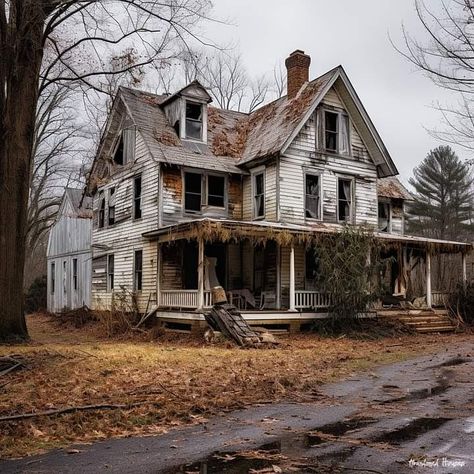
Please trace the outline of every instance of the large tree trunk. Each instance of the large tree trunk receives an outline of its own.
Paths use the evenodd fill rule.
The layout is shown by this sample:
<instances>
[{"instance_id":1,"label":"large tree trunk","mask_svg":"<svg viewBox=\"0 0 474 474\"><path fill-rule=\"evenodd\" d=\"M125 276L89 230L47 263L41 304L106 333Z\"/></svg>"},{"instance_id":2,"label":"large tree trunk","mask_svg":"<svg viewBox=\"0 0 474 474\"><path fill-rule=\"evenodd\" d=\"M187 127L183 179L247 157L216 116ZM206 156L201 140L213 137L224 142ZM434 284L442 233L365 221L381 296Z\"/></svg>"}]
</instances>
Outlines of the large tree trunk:
<instances>
[{"instance_id":1,"label":"large tree trunk","mask_svg":"<svg viewBox=\"0 0 474 474\"><path fill-rule=\"evenodd\" d=\"M38 94L39 73L43 54L42 37L45 18L42 3L31 0L11 2L10 16L7 29L2 28L0 40L0 117L0 340L19 339L27 337L27 332L23 310L23 285L28 198L31 171L35 116Z\"/></svg>"}]
</instances>

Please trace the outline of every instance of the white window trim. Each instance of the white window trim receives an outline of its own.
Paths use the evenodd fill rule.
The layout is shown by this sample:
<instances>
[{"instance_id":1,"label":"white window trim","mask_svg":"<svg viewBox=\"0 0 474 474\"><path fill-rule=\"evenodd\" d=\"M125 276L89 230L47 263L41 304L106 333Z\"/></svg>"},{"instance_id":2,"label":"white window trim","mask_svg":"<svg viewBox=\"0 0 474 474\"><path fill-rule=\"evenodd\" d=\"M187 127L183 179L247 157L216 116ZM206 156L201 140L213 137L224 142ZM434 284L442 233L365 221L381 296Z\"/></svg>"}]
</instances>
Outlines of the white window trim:
<instances>
[{"instance_id":1,"label":"white window trim","mask_svg":"<svg viewBox=\"0 0 474 474\"><path fill-rule=\"evenodd\" d=\"M337 222L342 224L343 223L355 224L356 218L355 220L356 215L355 202L355 178L352 176L336 175L337 182L336 185L336 212ZM350 212L350 216L349 220L341 220L339 217L339 184L340 180L346 180L351 182L351 199Z\"/></svg>"},{"instance_id":2,"label":"white window trim","mask_svg":"<svg viewBox=\"0 0 474 474\"><path fill-rule=\"evenodd\" d=\"M251 171L251 193L252 215L252 220L264 220L266 215L267 210L266 195L266 171L265 166L261 166ZM256 188L255 184L256 176L263 174L263 191L264 207L264 211L263 216L256 216L255 195L255 188Z\"/></svg>"},{"instance_id":3,"label":"white window trim","mask_svg":"<svg viewBox=\"0 0 474 474\"><path fill-rule=\"evenodd\" d=\"M304 177L303 183L304 187L303 191L304 195L304 216L305 220L310 221L323 221L323 173L320 171L313 171L310 169L303 169ZM320 218L315 218L307 217L306 214L307 202L306 183L306 179L307 175L317 176L319 177L320 211L319 209Z\"/></svg>"},{"instance_id":4,"label":"white window trim","mask_svg":"<svg viewBox=\"0 0 474 474\"><path fill-rule=\"evenodd\" d=\"M191 142L202 143L207 143L207 124L208 118L207 103L194 99L182 98L182 105L180 125L180 138ZM197 139L186 136L186 105L188 102L194 104L201 105L202 109L202 128L201 139Z\"/></svg>"},{"instance_id":5,"label":"white window trim","mask_svg":"<svg viewBox=\"0 0 474 474\"><path fill-rule=\"evenodd\" d=\"M350 116L345 110L341 109L331 108L326 105L322 105L320 115L319 125L316 119L316 126L322 128L321 138L324 143L317 143L317 149L325 153L347 157L352 157L352 124ZM331 150L326 148L326 126L325 113L328 112L338 115L337 124L337 150ZM342 138L341 129L341 117L345 115L348 119L348 127L347 131L348 135L348 141L349 149L347 153L341 153L341 142ZM317 142L319 137L319 130L316 131Z\"/></svg>"}]
</instances>

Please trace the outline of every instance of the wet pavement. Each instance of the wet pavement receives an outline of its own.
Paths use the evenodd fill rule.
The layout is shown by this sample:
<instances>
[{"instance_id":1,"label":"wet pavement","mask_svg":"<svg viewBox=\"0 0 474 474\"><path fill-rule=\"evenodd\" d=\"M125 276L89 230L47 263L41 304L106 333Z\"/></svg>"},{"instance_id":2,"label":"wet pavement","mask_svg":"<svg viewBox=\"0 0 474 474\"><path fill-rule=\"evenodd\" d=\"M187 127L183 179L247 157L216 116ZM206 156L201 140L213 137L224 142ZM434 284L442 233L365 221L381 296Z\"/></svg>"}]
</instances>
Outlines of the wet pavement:
<instances>
[{"instance_id":1,"label":"wet pavement","mask_svg":"<svg viewBox=\"0 0 474 474\"><path fill-rule=\"evenodd\" d=\"M203 424L179 428L161 436L127 438L76 446L74 450L58 450L44 455L18 460L0 461L0 473L15 473L242 473L300 472L305 473L406 473L410 472L474 474L474 344L465 344L436 354L382 367L363 375L357 374L341 382L323 386L312 403L281 403L256 406L215 417Z\"/></svg>"}]
</instances>

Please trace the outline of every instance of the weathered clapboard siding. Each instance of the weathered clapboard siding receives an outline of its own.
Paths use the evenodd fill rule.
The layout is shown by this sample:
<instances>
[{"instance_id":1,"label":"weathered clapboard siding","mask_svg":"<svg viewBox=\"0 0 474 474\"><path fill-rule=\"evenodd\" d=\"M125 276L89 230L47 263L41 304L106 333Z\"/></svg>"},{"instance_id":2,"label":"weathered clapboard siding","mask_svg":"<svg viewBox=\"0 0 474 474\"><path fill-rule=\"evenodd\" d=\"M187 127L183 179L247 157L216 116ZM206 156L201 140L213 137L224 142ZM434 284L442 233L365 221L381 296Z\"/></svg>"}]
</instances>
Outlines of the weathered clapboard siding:
<instances>
[{"instance_id":1,"label":"weathered clapboard siding","mask_svg":"<svg viewBox=\"0 0 474 474\"><path fill-rule=\"evenodd\" d=\"M304 211L305 201L304 176L306 172L321 174L323 194L323 220L327 222L337 222L337 180L339 176L354 177L355 211L355 223L376 226L378 214L376 181L377 177L376 167L372 162L364 158L368 154L357 132L352 129L351 142L353 147L363 148L360 154L363 158L349 157L333 155L324 155L315 151L316 135L316 121L313 115L308 121L285 153L280 159L279 180L280 198L280 219L285 222L304 223L305 219ZM334 106L343 107L334 91L327 96L324 101Z\"/></svg>"},{"instance_id":2,"label":"weathered clapboard siding","mask_svg":"<svg viewBox=\"0 0 474 474\"><path fill-rule=\"evenodd\" d=\"M161 208L163 225L169 225L202 217L217 217L230 218L239 220L242 219L242 185L241 176L231 175L227 175L227 208L222 210L217 208L207 208L203 205L202 212L198 213L187 214L184 212L183 193L183 179L181 167L162 167L162 199Z\"/></svg>"},{"instance_id":3,"label":"weathered clapboard siding","mask_svg":"<svg viewBox=\"0 0 474 474\"><path fill-rule=\"evenodd\" d=\"M391 233L398 234L404 234L404 213L403 202L399 200L393 200L392 198L391 205L392 203L391 226Z\"/></svg>"},{"instance_id":4,"label":"weathered clapboard siding","mask_svg":"<svg viewBox=\"0 0 474 474\"><path fill-rule=\"evenodd\" d=\"M116 224L107 226L107 213L105 227L99 229L96 221L93 230L93 244L100 244L94 247L94 258L110 254L114 254L114 292L121 292L121 285L129 292L133 291L134 252L138 250L143 250L142 291L137 294L140 312L145 310L149 294L156 292L157 252L157 246L155 242L149 242L142 237L143 232L154 230L158 227L159 175L159 164L153 160L139 133L137 133L135 155L135 161L116 170L107 184L99 188L94 197L94 210L98 209L99 194L102 190L107 197L110 188L115 187ZM92 290L92 306L97 309L109 309L112 295L102 283L96 285L93 281ZM141 201L142 217L138 219L132 219L133 195L133 179L141 174L142 184L142 197Z\"/></svg>"}]
</instances>

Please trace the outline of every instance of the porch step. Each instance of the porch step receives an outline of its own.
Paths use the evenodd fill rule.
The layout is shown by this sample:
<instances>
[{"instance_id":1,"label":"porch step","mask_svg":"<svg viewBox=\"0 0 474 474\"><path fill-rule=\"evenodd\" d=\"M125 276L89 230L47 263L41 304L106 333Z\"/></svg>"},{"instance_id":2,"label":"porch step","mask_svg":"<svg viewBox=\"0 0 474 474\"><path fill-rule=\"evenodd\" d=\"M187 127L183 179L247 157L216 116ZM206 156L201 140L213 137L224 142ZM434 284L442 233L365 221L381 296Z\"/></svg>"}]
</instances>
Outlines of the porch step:
<instances>
[{"instance_id":1,"label":"porch step","mask_svg":"<svg viewBox=\"0 0 474 474\"><path fill-rule=\"evenodd\" d=\"M377 312L377 317L384 317L388 319L396 320L420 333L453 332L457 327L449 317L447 310L443 309L433 310L423 309L425 310L395 310L382 310Z\"/></svg>"}]
</instances>

